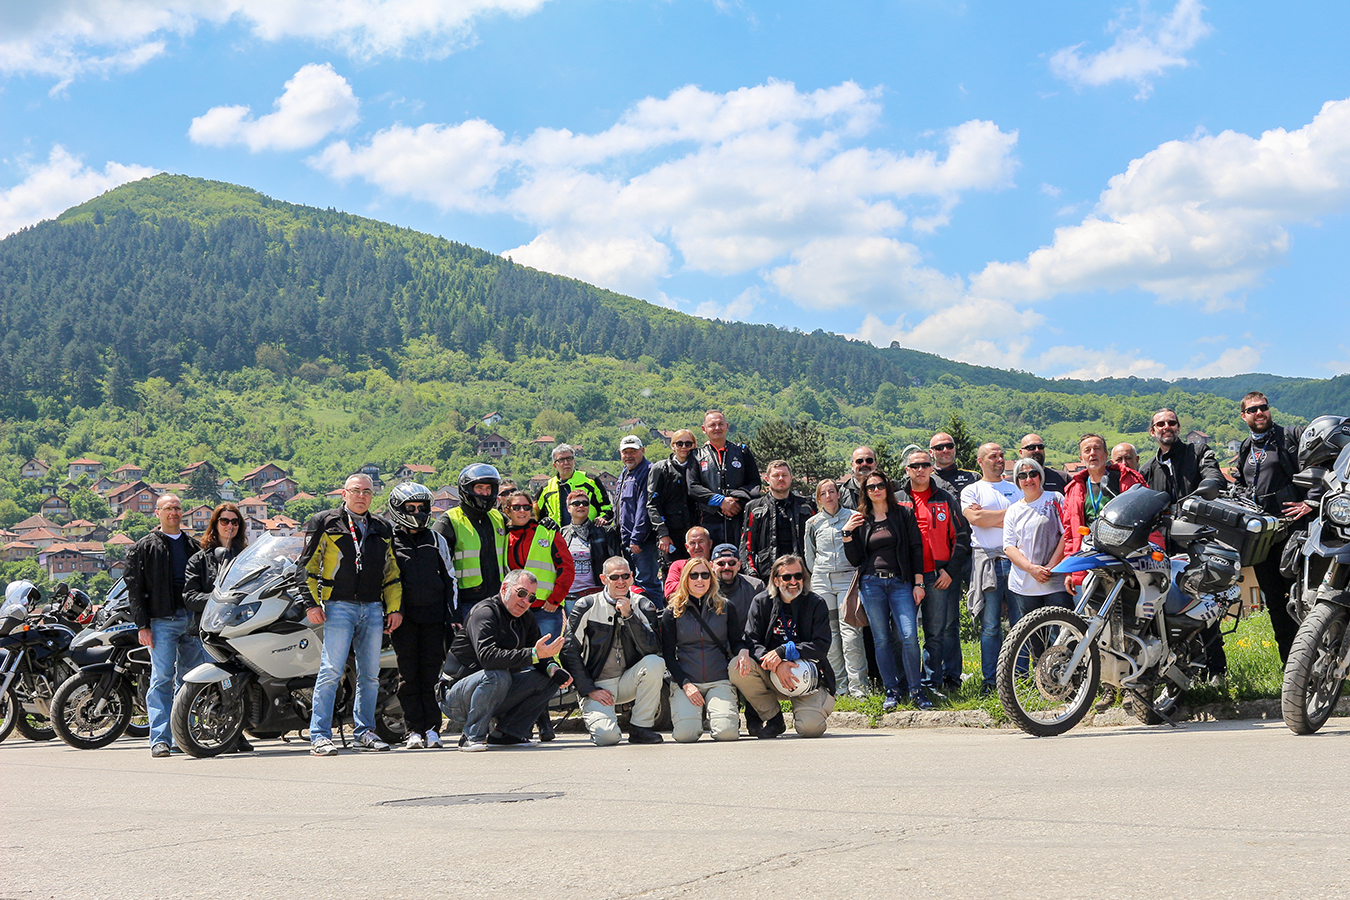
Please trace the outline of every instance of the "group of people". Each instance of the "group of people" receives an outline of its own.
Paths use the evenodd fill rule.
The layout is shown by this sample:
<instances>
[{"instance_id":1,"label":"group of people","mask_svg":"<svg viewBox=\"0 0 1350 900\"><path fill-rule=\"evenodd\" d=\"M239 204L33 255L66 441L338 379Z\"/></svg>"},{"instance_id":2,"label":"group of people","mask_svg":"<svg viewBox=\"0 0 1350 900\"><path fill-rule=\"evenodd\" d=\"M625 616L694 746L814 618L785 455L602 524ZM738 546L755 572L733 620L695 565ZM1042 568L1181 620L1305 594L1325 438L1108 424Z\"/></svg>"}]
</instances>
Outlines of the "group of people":
<instances>
[{"instance_id":1,"label":"group of people","mask_svg":"<svg viewBox=\"0 0 1350 900\"><path fill-rule=\"evenodd\" d=\"M749 734L770 739L787 730L781 703L789 700L798 735L822 735L838 695L867 696L875 670L888 712L907 702L923 710L962 688L959 604L964 596L980 631L981 693L992 693L1003 627L1043 604L1069 605L1077 584L1052 572L1114 496L1138 484L1168 493L1175 503L1221 474L1211 450L1181 441L1176 411L1160 408L1150 422L1158 452L1141 467L1136 448L1087 433L1077 443L1082 467L1072 477L1045 464L1045 442L1035 433L1022 437L1007 481L1005 448L991 441L978 447L978 472L958 468L953 436L941 432L902 454L900 473L882 472L871 447L855 448L846 477L818 481L812 499L793 491L792 467L780 458L761 469L748 446L728 441L728 422L717 409L704 416L702 446L688 428L673 433L670 457L650 463L641 437L626 435L618 446L623 469L614 498L576 466L575 449L563 443L552 451L553 476L533 498L484 463L469 465L459 475L460 503L431 524L432 493L419 483L396 485L383 518L370 512L374 486L365 474L346 479L341 506L315 514L305 527L306 615L325 632L309 730L314 756L333 756L332 719L336 689L350 654L356 663L355 748L387 751L373 725L382 634L388 634L398 658L408 748L440 747L444 721L467 752L554 739L549 701L575 686L586 731L600 747L623 740L618 707L633 704L626 720L629 743L658 743L665 700L675 741L739 738L741 697ZM161 528L137 542L128 557L127 584L142 643L152 648L152 677L147 699L152 756L174 752L167 718L176 682L199 658L194 625L221 567L244 547L242 516L233 504L220 504L197 548L181 533L179 498L165 494L156 506ZM1251 433L1239 452L1235 479L1267 510L1295 523L1312 511L1294 483L1300 429L1275 425L1265 397L1253 391L1240 404ZM1284 660L1296 630L1281 600L1288 592L1276 547L1258 573ZM1226 668L1216 627L1208 662L1218 678Z\"/></svg>"}]
</instances>

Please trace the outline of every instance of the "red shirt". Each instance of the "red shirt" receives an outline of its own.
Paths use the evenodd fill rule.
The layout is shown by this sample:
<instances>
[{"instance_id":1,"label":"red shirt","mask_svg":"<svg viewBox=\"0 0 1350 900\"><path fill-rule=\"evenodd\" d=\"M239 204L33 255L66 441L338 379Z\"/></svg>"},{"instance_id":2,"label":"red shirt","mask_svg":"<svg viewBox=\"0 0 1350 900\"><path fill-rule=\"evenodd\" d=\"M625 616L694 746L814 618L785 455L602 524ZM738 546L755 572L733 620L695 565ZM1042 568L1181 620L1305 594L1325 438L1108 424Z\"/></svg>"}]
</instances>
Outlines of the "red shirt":
<instances>
[{"instance_id":1,"label":"red shirt","mask_svg":"<svg viewBox=\"0 0 1350 900\"><path fill-rule=\"evenodd\" d=\"M933 543L934 537L932 525L932 514L929 504L932 494L932 488L930 483L930 488L922 493L911 488L910 493L915 502L913 506L913 511L923 538L924 573L933 572L935 568L935 559L933 551Z\"/></svg>"}]
</instances>

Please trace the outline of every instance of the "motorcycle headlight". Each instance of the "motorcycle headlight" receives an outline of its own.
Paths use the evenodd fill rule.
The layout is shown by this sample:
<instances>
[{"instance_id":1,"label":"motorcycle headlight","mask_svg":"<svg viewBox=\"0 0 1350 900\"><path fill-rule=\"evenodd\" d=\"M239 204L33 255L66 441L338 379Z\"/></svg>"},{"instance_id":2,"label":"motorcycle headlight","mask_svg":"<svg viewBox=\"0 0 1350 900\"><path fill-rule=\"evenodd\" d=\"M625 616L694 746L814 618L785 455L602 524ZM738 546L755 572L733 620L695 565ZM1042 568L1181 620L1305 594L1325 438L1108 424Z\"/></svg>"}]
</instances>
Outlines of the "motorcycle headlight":
<instances>
[{"instance_id":1,"label":"motorcycle headlight","mask_svg":"<svg viewBox=\"0 0 1350 900\"><path fill-rule=\"evenodd\" d=\"M1342 494L1328 500L1324 508L1324 513L1327 519L1334 524L1341 527L1350 526L1350 495Z\"/></svg>"},{"instance_id":2,"label":"motorcycle headlight","mask_svg":"<svg viewBox=\"0 0 1350 900\"><path fill-rule=\"evenodd\" d=\"M1119 548L1129 541L1133 533L1133 529L1118 527L1110 524L1103 519L1098 519L1093 526L1094 546L1106 548Z\"/></svg>"}]
</instances>

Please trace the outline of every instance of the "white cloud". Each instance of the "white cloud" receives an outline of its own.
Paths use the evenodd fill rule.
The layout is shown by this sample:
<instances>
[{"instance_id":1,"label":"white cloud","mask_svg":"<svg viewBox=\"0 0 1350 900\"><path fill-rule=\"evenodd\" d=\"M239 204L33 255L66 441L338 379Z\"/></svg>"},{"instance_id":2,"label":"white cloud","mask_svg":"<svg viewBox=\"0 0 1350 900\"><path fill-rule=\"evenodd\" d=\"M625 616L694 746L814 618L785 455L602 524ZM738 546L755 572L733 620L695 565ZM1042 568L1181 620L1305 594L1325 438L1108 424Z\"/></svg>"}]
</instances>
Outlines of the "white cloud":
<instances>
[{"instance_id":1,"label":"white cloud","mask_svg":"<svg viewBox=\"0 0 1350 900\"><path fill-rule=\"evenodd\" d=\"M339 141L311 159L311 165L339 179L360 177L393 194L428 200L447 210L504 211L540 229L536 239L506 253L531 265L645 296L654 296L657 282L676 268L721 276L778 265L775 278L803 306L838 306L842 290L863 280L830 269L821 248L854 246L852 254L875 249L874 275L901 282L905 290L877 293L895 299L928 285L948 292L950 279L925 271L907 274L899 269L918 260L917 250L892 238L897 229L930 230L944 224L965 191L998 189L1011 185L1016 137L989 122L969 121L940 134L946 155L926 149L908 155L860 143L880 115L879 94L850 82L810 92L774 81L721 94L686 85L663 98L645 98L626 111L613 126L592 135L547 128L513 140L485 121L390 127L357 147Z\"/></svg>"},{"instance_id":2,"label":"white cloud","mask_svg":"<svg viewBox=\"0 0 1350 900\"><path fill-rule=\"evenodd\" d=\"M107 162L102 172L86 167L78 157L72 155L59 145L54 145L45 163L22 165L25 176L23 181L6 190L0 191L0 237L54 216L68 208L97 196L121 184L155 175L158 170L142 166Z\"/></svg>"},{"instance_id":3,"label":"white cloud","mask_svg":"<svg viewBox=\"0 0 1350 900\"><path fill-rule=\"evenodd\" d=\"M311 146L334 132L351 128L358 120L358 102L349 83L327 63L305 65L286 83L284 93L273 103L276 111L253 120L249 106L216 106L202 116L194 118L188 132L190 139L197 143L218 146L238 143L247 145L252 153L267 149L290 150Z\"/></svg>"},{"instance_id":4,"label":"white cloud","mask_svg":"<svg viewBox=\"0 0 1350 900\"><path fill-rule=\"evenodd\" d=\"M900 307L907 305L930 308L945 305L960 298L964 286L960 278L948 277L934 269L923 266L918 247L882 236L850 237L813 240L793 252L791 263L771 270L766 278L783 295L813 307L840 308L855 306L871 309Z\"/></svg>"},{"instance_id":5,"label":"white cloud","mask_svg":"<svg viewBox=\"0 0 1350 900\"><path fill-rule=\"evenodd\" d=\"M727 321L745 320L763 301L762 293L759 287L751 286L740 293L728 303L724 305L711 301L705 301L699 304L693 313L697 316L708 319L719 319Z\"/></svg>"},{"instance_id":6,"label":"white cloud","mask_svg":"<svg viewBox=\"0 0 1350 900\"><path fill-rule=\"evenodd\" d=\"M1281 261L1289 246L1288 225L1311 222L1350 207L1350 99L1326 103L1311 123L1293 132L1275 128L1256 138L1231 131L1166 143L1130 164L1125 172L1112 178L1093 212L1079 224L1056 229L1053 242L1015 263L991 263L971 279L971 291L977 295L1031 301L1082 291L1140 288L1167 300L1191 299L1215 309L1240 303L1240 292L1259 285L1267 268Z\"/></svg>"},{"instance_id":7,"label":"white cloud","mask_svg":"<svg viewBox=\"0 0 1350 900\"><path fill-rule=\"evenodd\" d=\"M165 37L190 33L201 23L217 25L233 20L248 26L261 40L274 41L297 38L341 49L357 58L409 54L439 58L472 43L475 21L496 14L528 16L548 0L39 0L0 4L0 74L34 74L59 78L58 88L77 76L137 67L164 50Z\"/></svg>"},{"instance_id":8,"label":"white cloud","mask_svg":"<svg viewBox=\"0 0 1350 900\"><path fill-rule=\"evenodd\" d=\"M1149 13L1147 0L1140 0L1139 9L1133 13L1124 12L1108 26L1108 31L1118 34L1111 48L1085 57L1080 54L1081 44L1059 50L1050 57L1049 66L1055 75L1077 86L1099 86L1122 80L1134 83L1137 87L1136 99L1146 99L1152 92L1152 79L1165 74L1168 69L1186 67L1192 64L1184 55L1213 30L1202 18L1204 8L1198 0L1179 0L1170 14L1160 17ZM1139 23L1133 27L1126 27L1131 20Z\"/></svg>"},{"instance_id":9,"label":"white cloud","mask_svg":"<svg viewBox=\"0 0 1350 900\"><path fill-rule=\"evenodd\" d=\"M1044 195L1054 198L1060 196L1062 193L1062 189L1048 183L1042 183L1040 186L1040 192Z\"/></svg>"}]
</instances>

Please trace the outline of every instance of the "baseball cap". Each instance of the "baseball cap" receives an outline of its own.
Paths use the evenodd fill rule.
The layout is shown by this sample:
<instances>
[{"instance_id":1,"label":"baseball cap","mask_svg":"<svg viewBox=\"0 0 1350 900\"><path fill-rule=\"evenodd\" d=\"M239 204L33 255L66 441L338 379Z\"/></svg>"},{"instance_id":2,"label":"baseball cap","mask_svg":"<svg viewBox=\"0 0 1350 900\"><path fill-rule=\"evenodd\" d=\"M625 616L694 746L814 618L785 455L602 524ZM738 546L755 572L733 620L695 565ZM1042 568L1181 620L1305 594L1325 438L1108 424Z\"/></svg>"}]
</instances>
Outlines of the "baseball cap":
<instances>
[{"instance_id":1,"label":"baseball cap","mask_svg":"<svg viewBox=\"0 0 1350 900\"><path fill-rule=\"evenodd\" d=\"M738 558L738 552L735 545L728 543L723 543L716 546L713 550L710 559L714 560L725 557L731 557Z\"/></svg>"},{"instance_id":2,"label":"baseball cap","mask_svg":"<svg viewBox=\"0 0 1350 900\"><path fill-rule=\"evenodd\" d=\"M619 447L620 450L632 448L633 449L642 449L644 445L641 439L635 435L628 435L621 440Z\"/></svg>"}]
</instances>

